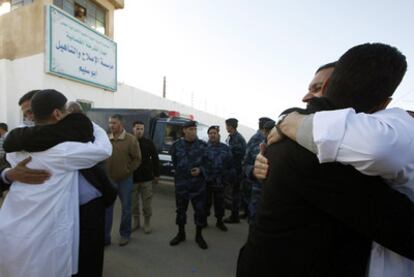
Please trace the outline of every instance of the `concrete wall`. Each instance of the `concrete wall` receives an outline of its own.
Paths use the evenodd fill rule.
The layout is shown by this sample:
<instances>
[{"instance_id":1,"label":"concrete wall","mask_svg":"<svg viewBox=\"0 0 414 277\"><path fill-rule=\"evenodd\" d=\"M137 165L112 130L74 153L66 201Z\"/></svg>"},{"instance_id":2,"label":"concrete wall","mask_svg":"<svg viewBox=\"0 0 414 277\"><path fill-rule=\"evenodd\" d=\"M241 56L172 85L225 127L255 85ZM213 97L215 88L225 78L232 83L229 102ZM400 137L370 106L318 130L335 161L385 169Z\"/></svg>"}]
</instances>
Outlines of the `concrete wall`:
<instances>
[{"instance_id":1,"label":"concrete wall","mask_svg":"<svg viewBox=\"0 0 414 277\"><path fill-rule=\"evenodd\" d=\"M44 52L44 40L45 42L44 25L45 18L44 11L44 5L53 3L53 0L34 0L33 4L23 6L8 13L0 16L0 59L5 59L12 60L33 55ZM118 8L122 8L124 4L122 0L96 0L94 1L107 10L106 17L106 35L112 39L114 38L114 15L115 5Z\"/></svg>"},{"instance_id":2,"label":"concrete wall","mask_svg":"<svg viewBox=\"0 0 414 277\"><path fill-rule=\"evenodd\" d=\"M33 4L24 6L1 16L0 17L0 59L5 58L12 60L21 57L33 55L44 51L44 1L37 0Z\"/></svg>"},{"instance_id":3,"label":"concrete wall","mask_svg":"<svg viewBox=\"0 0 414 277\"><path fill-rule=\"evenodd\" d=\"M119 84L117 92L111 92L44 73L44 53L10 61L4 59L0 61L0 122L6 122L12 127L16 127L21 123L22 117L21 113L17 104L20 97L29 90L38 89L54 88L62 92L71 100L85 100L93 102L93 107L100 108L143 108L162 109L178 111L185 114L193 114L196 120L208 125L220 125L222 128L222 136L226 135L224 124L225 119L193 108L152 94L124 84ZM247 126L240 126L239 131L248 139L255 131Z\"/></svg>"}]
</instances>

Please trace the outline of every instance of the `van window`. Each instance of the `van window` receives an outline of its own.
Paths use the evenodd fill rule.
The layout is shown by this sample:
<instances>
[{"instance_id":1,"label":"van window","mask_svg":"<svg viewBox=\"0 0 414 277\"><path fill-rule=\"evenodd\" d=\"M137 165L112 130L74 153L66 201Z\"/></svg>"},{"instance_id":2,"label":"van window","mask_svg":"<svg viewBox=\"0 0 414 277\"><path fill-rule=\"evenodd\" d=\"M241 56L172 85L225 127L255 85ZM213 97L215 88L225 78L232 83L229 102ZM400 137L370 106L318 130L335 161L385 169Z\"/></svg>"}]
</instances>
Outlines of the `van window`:
<instances>
[{"instance_id":1,"label":"van window","mask_svg":"<svg viewBox=\"0 0 414 277\"><path fill-rule=\"evenodd\" d=\"M157 121L155 129L153 139L154 145L155 143L157 150L158 148L159 153L168 153L173 143L182 136L182 129L181 125L166 123L167 122Z\"/></svg>"},{"instance_id":2,"label":"van window","mask_svg":"<svg viewBox=\"0 0 414 277\"><path fill-rule=\"evenodd\" d=\"M167 145L171 146L174 142L182 136L182 127L179 125L167 124L165 129L164 136L164 144Z\"/></svg>"},{"instance_id":3,"label":"van window","mask_svg":"<svg viewBox=\"0 0 414 277\"><path fill-rule=\"evenodd\" d=\"M201 140L208 142L208 135L207 130L208 132L208 126L200 123L198 123L197 126L197 137Z\"/></svg>"}]
</instances>

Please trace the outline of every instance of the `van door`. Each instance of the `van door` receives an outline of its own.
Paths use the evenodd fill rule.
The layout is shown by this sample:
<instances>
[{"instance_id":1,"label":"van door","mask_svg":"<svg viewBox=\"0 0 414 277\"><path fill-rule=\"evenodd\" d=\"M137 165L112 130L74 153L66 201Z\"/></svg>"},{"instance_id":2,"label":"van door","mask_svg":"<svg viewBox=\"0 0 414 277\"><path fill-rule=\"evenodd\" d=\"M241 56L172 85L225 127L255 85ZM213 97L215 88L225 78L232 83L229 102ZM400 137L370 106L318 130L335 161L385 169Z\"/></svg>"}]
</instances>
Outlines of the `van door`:
<instances>
[{"instance_id":1,"label":"van door","mask_svg":"<svg viewBox=\"0 0 414 277\"><path fill-rule=\"evenodd\" d=\"M182 125L175 122L161 119L157 121L155 128L153 140L156 147L159 155L160 165L160 174L173 177L174 175L174 171L170 153L169 152L173 143L182 136Z\"/></svg>"}]
</instances>

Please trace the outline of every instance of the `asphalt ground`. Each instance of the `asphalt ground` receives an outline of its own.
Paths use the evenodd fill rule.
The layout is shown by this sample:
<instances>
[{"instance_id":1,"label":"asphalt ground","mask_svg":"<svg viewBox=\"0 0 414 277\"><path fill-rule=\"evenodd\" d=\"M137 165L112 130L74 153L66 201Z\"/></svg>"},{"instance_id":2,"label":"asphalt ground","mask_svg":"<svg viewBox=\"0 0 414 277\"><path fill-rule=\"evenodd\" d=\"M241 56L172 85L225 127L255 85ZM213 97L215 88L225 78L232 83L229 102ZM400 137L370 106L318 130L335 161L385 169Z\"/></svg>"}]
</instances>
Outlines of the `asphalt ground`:
<instances>
[{"instance_id":1,"label":"asphalt ground","mask_svg":"<svg viewBox=\"0 0 414 277\"><path fill-rule=\"evenodd\" d=\"M175 221L175 210L174 187L172 183L164 180L156 186L153 201L153 211L152 222L153 232L145 235L142 229L133 232L130 243L122 247L118 246L120 214L120 204L117 200L114 213L114 221L112 233L112 244L105 249L104 277L152 277L175 276L179 277L196 276L222 277L235 276L237 259L239 250L246 240L248 231L248 225L245 220L238 224L227 224L228 232L221 231L215 227L215 218L211 215L208 220L209 226L203 230L203 235L209 247L207 250L200 249L194 240L195 236L195 227L193 217L193 210L190 204L187 216L186 234L187 240L174 247L169 245L169 241L177 234L177 228Z\"/></svg>"}]
</instances>

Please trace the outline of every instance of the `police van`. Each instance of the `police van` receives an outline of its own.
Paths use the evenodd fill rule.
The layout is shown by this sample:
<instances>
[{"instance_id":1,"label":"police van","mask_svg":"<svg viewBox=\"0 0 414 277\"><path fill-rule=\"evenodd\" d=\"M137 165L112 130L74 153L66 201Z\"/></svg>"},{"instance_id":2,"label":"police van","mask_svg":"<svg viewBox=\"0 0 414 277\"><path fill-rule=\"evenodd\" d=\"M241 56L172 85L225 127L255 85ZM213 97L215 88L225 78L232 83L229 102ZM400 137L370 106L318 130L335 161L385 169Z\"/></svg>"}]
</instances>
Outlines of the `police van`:
<instances>
[{"instance_id":1,"label":"police van","mask_svg":"<svg viewBox=\"0 0 414 277\"><path fill-rule=\"evenodd\" d=\"M118 114L124 118L124 127L127 132L132 133L133 122L138 121L142 121L145 126L145 131L144 136L151 139L154 143L158 152L160 163L160 175L173 177L174 172L169 151L173 143L182 136L182 125L190 120L195 120L193 115L184 115L177 111L172 111L152 109L118 109L92 108L86 112L89 118L97 124L106 130L108 130L108 122L111 115ZM207 141L208 137L207 132L208 126L199 122L198 121L197 127L198 138Z\"/></svg>"}]
</instances>

